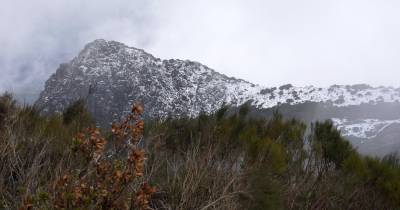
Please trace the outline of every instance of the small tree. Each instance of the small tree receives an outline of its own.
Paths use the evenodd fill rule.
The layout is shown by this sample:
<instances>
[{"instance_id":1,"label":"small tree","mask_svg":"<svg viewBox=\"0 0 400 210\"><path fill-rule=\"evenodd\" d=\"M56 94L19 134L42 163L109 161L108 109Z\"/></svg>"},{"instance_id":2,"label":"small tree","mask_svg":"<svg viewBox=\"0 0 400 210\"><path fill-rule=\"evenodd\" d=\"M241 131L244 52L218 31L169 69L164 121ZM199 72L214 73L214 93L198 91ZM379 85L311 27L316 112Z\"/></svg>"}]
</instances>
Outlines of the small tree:
<instances>
[{"instance_id":1,"label":"small tree","mask_svg":"<svg viewBox=\"0 0 400 210\"><path fill-rule=\"evenodd\" d=\"M354 150L349 142L342 138L340 132L336 129L331 121L326 121L322 123L318 122L312 125L312 133L311 140L314 144L314 146L319 145L322 150L322 156L325 164L325 168L328 168L331 163L335 166L336 170L342 166L343 161L353 153L354 153Z\"/></svg>"}]
</instances>

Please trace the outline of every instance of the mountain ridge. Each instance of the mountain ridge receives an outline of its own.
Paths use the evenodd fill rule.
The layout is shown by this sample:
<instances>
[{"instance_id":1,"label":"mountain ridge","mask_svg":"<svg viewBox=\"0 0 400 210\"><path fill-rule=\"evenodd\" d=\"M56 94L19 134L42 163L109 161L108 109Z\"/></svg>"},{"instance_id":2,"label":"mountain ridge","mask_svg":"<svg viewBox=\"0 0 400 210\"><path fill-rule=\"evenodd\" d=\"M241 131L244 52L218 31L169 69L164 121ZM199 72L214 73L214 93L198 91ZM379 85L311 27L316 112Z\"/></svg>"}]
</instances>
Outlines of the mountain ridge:
<instances>
[{"instance_id":1,"label":"mountain ridge","mask_svg":"<svg viewBox=\"0 0 400 210\"><path fill-rule=\"evenodd\" d=\"M122 74L128 71L132 71L139 73L150 73L143 71L150 70L160 73L159 77L163 77L167 71L173 79L177 80L179 76L189 81L198 85L204 77L198 75L208 74L216 78L209 78L204 82L216 81L222 86L226 93L223 101L218 100L218 105L226 104L240 105L252 99L252 104L260 108L269 108L281 104L287 103L292 104L303 103L307 101L331 103L334 106L340 106L357 105L365 103L392 102L400 102L400 88L396 89L391 87L373 87L362 84L349 86L333 85L328 88L320 88L312 86L299 87L295 87L291 85L285 85L278 87L264 87L244 80L226 76L206 66L194 61L174 59L164 60L157 58L141 49L130 47L118 42L99 39L86 45L84 49L70 63L60 65L56 73L51 76L50 81L56 79L61 79L63 83L75 78L68 78L69 75L77 77L84 76L82 72L88 76L103 76L108 73L109 78L111 72L118 74ZM44 91L40 96L36 104L41 105L46 105L46 92L52 84L48 80ZM126 68L120 65L127 65L129 59L134 59L136 65ZM199 113L198 109L185 114L193 116ZM128 75L132 79L138 79L132 75ZM104 83L104 79L97 82ZM207 113L213 109L206 109ZM55 112L60 112L60 109L56 109ZM187 76L195 76L191 78ZM151 79L159 79L154 77ZM91 86L96 85L91 83ZM226 84L220 84L222 82Z\"/></svg>"},{"instance_id":2,"label":"mountain ridge","mask_svg":"<svg viewBox=\"0 0 400 210\"><path fill-rule=\"evenodd\" d=\"M99 39L86 45L80 53L68 63L61 64L57 71L45 82L45 87L35 105L45 113L62 113L67 106L78 99L85 99L88 107L97 121L102 125L107 125L114 121L118 121L129 111L132 104L136 102L143 103L146 111L144 116L148 118L161 118L189 116L194 117L203 112L209 113L215 111L224 105L240 106L246 102L257 109L271 109L285 105L292 107L303 104L316 103L325 110L341 110L350 113L360 107L366 112L380 110L380 106L387 108L386 104L395 104L389 110L396 110L400 105L400 88L386 87L373 87L365 84L349 85L333 85L325 88L312 86L298 87L289 84L278 87L266 87L222 74L198 62L187 60L171 59L163 60L154 56L142 49L131 47L119 42ZM335 118L343 119L347 116L338 116L329 114L329 119ZM341 120L336 120L338 127L342 126L345 132L347 124L340 124ZM364 119L358 117L350 120L367 120L371 118L366 115ZM315 117L310 120L320 120L319 113L314 113ZM376 120L389 120L384 117ZM288 113L293 112L289 107ZM392 118L400 119L397 115ZM310 110L305 113L310 115ZM373 133L376 137L379 133Z\"/></svg>"}]
</instances>

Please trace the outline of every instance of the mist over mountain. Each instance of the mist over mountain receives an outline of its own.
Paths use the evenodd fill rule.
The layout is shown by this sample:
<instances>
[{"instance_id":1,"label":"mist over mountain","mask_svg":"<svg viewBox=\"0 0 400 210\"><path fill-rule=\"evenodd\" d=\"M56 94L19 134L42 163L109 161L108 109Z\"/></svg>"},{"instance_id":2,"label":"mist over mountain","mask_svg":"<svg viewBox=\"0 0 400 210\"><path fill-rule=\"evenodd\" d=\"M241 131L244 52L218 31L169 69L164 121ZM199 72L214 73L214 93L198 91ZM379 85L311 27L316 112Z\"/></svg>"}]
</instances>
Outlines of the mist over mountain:
<instances>
[{"instance_id":1,"label":"mist over mountain","mask_svg":"<svg viewBox=\"0 0 400 210\"><path fill-rule=\"evenodd\" d=\"M343 0L330 1L264 0L237 1L227 0L166 0L34 0L4 0L0 9L0 210L71 209L199 210L326 209L400 210L400 1L392 0L381 1Z\"/></svg>"},{"instance_id":2,"label":"mist over mountain","mask_svg":"<svg viewBox=\"0 0 400 210\"><path fill-rule=\"evenodd\" d=\"M225 105L236 107L248 102L259 116L269 117L276 108L286 117L295 117L310 122L318 120L332 119L345 136L362 152L380 155L397 150L397 142L394 135L385 134L386 131L393 132L394 128L400 124L400 89L391 87L372 87L368 85L358 85L346 86L334 85L327 88L322 88L310 86L302 87L295 87L289 84L278 87L266 87L223 75L197 62L176 59L162 60L140 49L129 47L119 42L102 40L95 40L85 46L78 56L68 63L61 64L55 73L47 80L44 90L35 104L44 113L61 113L70 104L79 99L85 99L88 107L101 125L107 125L114 121L120 120L123 115L129 112L133 103L140 102L144 104L146 110L145 117L164 119L169 117L196 116L201 112L210 113ZM375 152L374 147L378 138L380 138L379 152Z\"/></svg>"}]
</instances>

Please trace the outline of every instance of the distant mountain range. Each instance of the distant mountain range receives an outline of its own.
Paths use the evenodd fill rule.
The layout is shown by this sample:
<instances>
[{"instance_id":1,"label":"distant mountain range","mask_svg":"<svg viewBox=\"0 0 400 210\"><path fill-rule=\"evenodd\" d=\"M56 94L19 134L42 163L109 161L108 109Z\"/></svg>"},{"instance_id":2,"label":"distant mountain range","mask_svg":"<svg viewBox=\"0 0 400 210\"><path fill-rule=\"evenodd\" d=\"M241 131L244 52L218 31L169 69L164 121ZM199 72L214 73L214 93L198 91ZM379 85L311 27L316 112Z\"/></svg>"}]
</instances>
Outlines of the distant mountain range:
<instances>
[{"instance_id":1,"label":"distant mountain range","mask_svg":"<svg viewBox=\"0 0 400 210\"><path fill-rule=\"evenodd\" d=\"M248 102L252 107L255 114L267 117L278 107L285 117L296 117L309 122L317 120L332 119L341 130L343 135L347 137L361 152L380 155L399 150L400 144L400 88L386 87L372 87L364 84L347 86L336 85L326 88L322 88L310 86L304 87L295 87L289 84L278 87L265 87L221 74L208 67L197 62L176 59L162 60L151 55L143 50L127 46L119 42L102 40L95 40L85 46L78 56L68 63L61 64L57 71L46 82L44 90L35 104L46 113L62 112L69 104L79 99L86 99L88 107L98 121L104 125L120 119L122 115L127 113L134 102L139 101L145 105L145 117L164 119L168 117L195 116L202 112L213 112L224 104L238 106Z\"/></svg>"}]
</instances>

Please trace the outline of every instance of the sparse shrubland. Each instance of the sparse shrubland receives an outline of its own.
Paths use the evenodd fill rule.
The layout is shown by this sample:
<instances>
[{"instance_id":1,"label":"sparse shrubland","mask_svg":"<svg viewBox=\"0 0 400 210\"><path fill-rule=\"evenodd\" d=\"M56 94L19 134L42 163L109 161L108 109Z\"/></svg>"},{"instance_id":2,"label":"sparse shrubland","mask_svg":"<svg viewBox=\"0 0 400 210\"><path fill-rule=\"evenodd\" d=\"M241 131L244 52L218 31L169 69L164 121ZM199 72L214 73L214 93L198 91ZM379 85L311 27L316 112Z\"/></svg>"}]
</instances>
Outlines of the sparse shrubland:
<instances>
[{"instance_id":1,"label":"sparse shrubland","mask_svg":"<svg viewBox=\"0 0 400 210\"><path fill-rule=\"evenodd\" d=\"M96 128L82 100L74 103L62 114L42 117L35 108L28 106L18 106L10 95L2 95L0 99L0 209L188 209L400 209L400 160L395 154L379 159L359 155L329 121L316 123L309 127L297 120L285 120L277 113L270 119L249 118L246 105L235 112L225 106L212 115L202 114L195 119L185 118L143 122L140 116L142 110L141 106L134 106L131 113L119 124L114 124L109 130Z\"/></svg>"}]
</instances>

